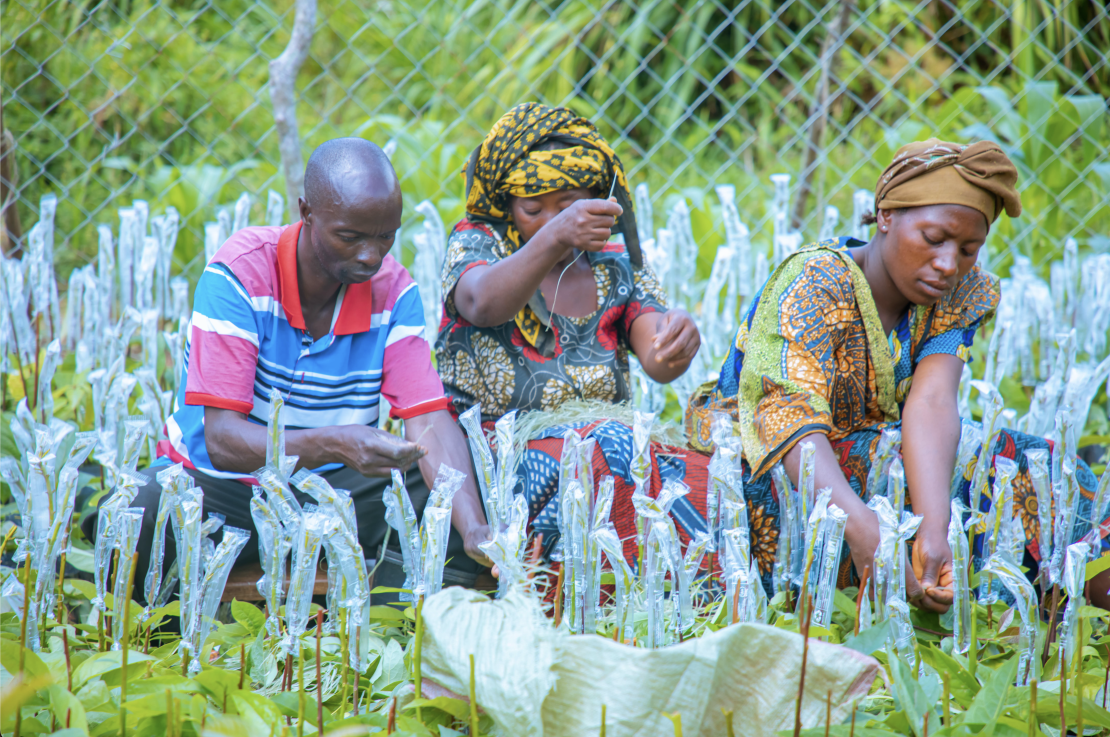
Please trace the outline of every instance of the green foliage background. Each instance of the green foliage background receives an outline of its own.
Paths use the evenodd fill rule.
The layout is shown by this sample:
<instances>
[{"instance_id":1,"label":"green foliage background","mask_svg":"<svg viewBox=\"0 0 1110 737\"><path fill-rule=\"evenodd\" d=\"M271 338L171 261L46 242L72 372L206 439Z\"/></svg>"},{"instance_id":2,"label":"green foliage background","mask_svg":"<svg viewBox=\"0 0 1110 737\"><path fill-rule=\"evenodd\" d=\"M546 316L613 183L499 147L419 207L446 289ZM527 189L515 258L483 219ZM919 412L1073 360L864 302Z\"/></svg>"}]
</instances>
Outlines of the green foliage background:
<instances>
[{"instance_id":1,"label":"green foliage background","mask_svg":"<svg viewBox=\"0 0 1110 737\"><path fill-rule=\"evenodd\" d=\"M690 197L705 272L722 234L715 231L713 184L735 183L742 215L762 246L769 246L769 173L801 171L810 106L818 84L820 47L837 6L763 0L690 3L498 0L321 0L310 58L298 77L300 127L306 153L323 140L344 134L396 141L408 212L424 197L438 202L447 221L461 213L461 162L499 115L515 103L533 99L570 106L594 120L616 145L635 182L648 181L660 210L674 196ZM152 213L174 204L187 220L177 255L179 268L197 276L205 220L213 219L212 206L247 192L283 191L268 92L268 62L285 48L292 22L292 2L239 0L14 0L2 6L3 121L19 141L20 213L25 229L34 222L37 199L47 190L59 194L59 271L87 262L96 251L95 223L116 221L116 209L138 198L150 199ZM898 145L930 135L959 140L992 136L1009 148L1022 169L1026 215L995 228L996 250L1016 249L1043 265L1071 234L1085 247L1104 248L1110 231L1110 134L1105 97L1110 89L1110 20L1102 3L1031 0L916 3L899 0L861 0L850 18L847 40L833 85L827 163L818 170L804 231L815 237L825 204L836 204L846 221L854 188L868 188ZM260 222L265 200L258 198L253 220Z\"/></svg>"}]
</instances>

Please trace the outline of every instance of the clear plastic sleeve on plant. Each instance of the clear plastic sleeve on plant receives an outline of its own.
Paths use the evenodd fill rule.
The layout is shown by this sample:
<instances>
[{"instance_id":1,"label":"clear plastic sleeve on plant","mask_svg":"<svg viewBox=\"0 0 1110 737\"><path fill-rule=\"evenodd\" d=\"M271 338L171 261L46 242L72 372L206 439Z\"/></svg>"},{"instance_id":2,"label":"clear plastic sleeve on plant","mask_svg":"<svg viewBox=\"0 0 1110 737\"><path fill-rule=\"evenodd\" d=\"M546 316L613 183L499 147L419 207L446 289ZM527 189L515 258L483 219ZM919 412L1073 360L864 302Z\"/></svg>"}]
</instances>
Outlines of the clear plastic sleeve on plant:
<instances>
[{"instance_id":1,"label":"clear plastic sleeve on plant","mask_svg":"<svg viewBox=\"0 0 1110 737\"><path fill-rule=\"evenodd\" d=\"M156 606L159 594L162 588L166 529L175 507L179 504L179 492L192 481L185 472L182 464L178 463L167 467L157 472L156 479L161 488L161 491L149 557L148 569L144 581L146 604L143 616L144 620L149 617Z\"/></svg>"},{"instance_id":2,"label":"clear plastic sleeve on plant","mask_svg":"<svg viewBox=\"0 0 1110 737\"><path fill-rule=\"evenodd\" d=\"M912 669L916 669L916 659L915 652L916 634L910 618L909 604L902 598L894 598L887 601L887 617L890 623L893 642L888 642L888 646L892 645L896 654L906 660Z\"/></svg>"},{"instance_id":3,"label":"clear plastic sleeve on plant","mask_svg":"<svg viewBox=\"0 0 1110 737\"><path fill-rule=\"evenodd\" d=\"M441 464L439 468L427 502L428 506L450 509L454 497L461 487L467 475L463 472L445 465Z\"/></svg>"},{"instance_id":4,"label":"clear plastic sleeve on plant","mask_svg":"<svg viewBox=\"0 0 1110 737\"><path fill-rule=\"evenodd\" d=\"M334 488L322 477L307 469L301 468L290 480L291 484L312 497L319 506L328 508L338 517L343 533L357 540L357 524L354 509L353 501L348 491Z\"/></svg>"},{"instance_id":5,"label":"clear plastic sleeve on plant","mask_svg":"<svg viewBox=\"0 0 1110 737\"><path fill-rule=\"evenodd\" d=\"M831 623L833 601L839 570L844 533L848 515L836 505L830 503L826 514L824 546L819 563L820 567L820 575L817 585L813 611L812 623L828 629Z\"/></svg>"},{"instance_id":6,"label":"clear plastic sleeve on plant","mask_svg":"<svg viewBox=\"0 0 1110 737\"><path fill-rule=\"evenodd\" d=\"M496 470L493 456L481 424L481 404L476 404L459 415L459 423L466 432L473 459L473 463L484 505L487 520L492 527L494 521L502 518L501 511L497 508L498 500Z\"/></svg>"},{"instance_id":7,"label":"clear plastic sleeve on plant","mask_svg":"<svg viewBox=\"0 0 1110 737\"><path fill-rule=\"evenodd\" d=\"M887 601L897 596L897 582L894 575L897 564L895 560L897 545L899 518L885 496L874 496L868 502L868 507L875 512L879 526L880 540L874 555L874 567L872 574L875 595L874 599L876 620L883 621L888 615Z\"/></svg>"},{"instance_id":8,"label":"clear plastic sleeve on plant","mask_svg":"<svg viewBox=\"0 0 1110 737\"><path fill-rule=\"evenodd\" d=\"M281 630L279 614L284 592L285 564L284 548L282 544L282 525L264 498L261 487L255 485L250 505L251 516L258 536L258 546L260 563L263 573L256 586L267 606L266 626L267 632L272 636L279 636Z\"/></svg>"},{"instance_id":9,"label":"clear plastic sleeve on plant","mask_svg":"<svg viewBox=\"0 0 1110 737\"><path fill-rule=\"evenodd\" d=\"M495 422L495 430L497 442L497 475L498 507L502 516L497 521L497 525L502 527L512 523L512 512L510 508L513 503L513 493L516 485L515 446L515 434L516 410L506 414ZM489 524L494 528L494 520L488 520Z\"/></svg>"},{"instance_id":10,"label":"clear plastic sleeve on plant","mask_svg":"<svg viewBox=\"0 0 1110 737\"><path fill-rule=\"evenodd\" d=\"M796 522L798 515L795 509L793 489L785 470L781 462L773 467L771 472L779 503L781 514L780 532L773 571L774 593L778 594L789 590L795 574L796 551L801 550L801 536L796 533Z\"/></svg>"},{"instance_id":11,"label":"clear plastic sleeve on plant","mask_svg":"<svg viewBox=\"0 0 1110 737\"><path fill-rule=\"evenodd\" d=\"M201 561L201 543L202 507L199 493L193 496L184 493L180 509L171 519L175 536L176 544L179 582L180 617L183 629L181 644L182 653L186 658L190 654L191 630L185 631L190 622L194 622L199 588Z\"/></svg>"},{"instance_id":12,"label":"clear plastic sleeve on plant","mask_svg":"<svg viewBox=\"0 0 1110 737\"><path fill-rule=\"evenodd\" d=\"M675 609L676 632L683 632L694 624L693 594L692 587L708 548L709 540L709 533L702 531L698 531L688 545L686 550L675 569L678 581L678 603Z\"/></svg>"},{"instance_id":13,"label":"clear plastic sleeve on plant","mask_svg":"<svg viewBox=\"0 0 1110 737\"><path fill-rule=\"evenodd\" d=\"M421 552L422 572L421 581L413 593L416 600L434 595L442 589L443 571L450 524L451 508L426 507L421 526Z\"/></svg>"},{"instance_id":14,"label":"clear plastic sleeve on plant","mask_svg":"<svg viewBox=\"0 0 1110 737\"><path fill-rule=\"evenodd\" d=\"M1075 657L1079 644L1077 640L1077 629L1080 611L1085 603L1084 589L1085 581L1085 571L1090 551L1090 545L1085 542L1078 542L1068 546L1066 553L1062 579L1063 587L1069 598L1062 618L1062 628L1059 634L1060 651L1059 662L1068 664L1068 669L1074 671L1071 662ZM1036 617L1035 598L1034 598L1032 615ZM1038 620L1032 619L1034 624Z\"/></svg>"},{"instance_id":15,"label":"clear plastic sleeve on plant","mask_svg":"<svg viewBox=\"0 0 1110 737\"><path fill-rule=\"evenodd\" d=\"M194 627L194 638L191 645L192 657L189 668L190 672L194 674L200 671L201 666L199 658L204 643L214 624L216 615L231 569L242 550L250 539L250 531L228 526L223 528L222 540L218 546L212 559L206 567L201 583L200 605L197 609L196 616L198 620Z\"/></svg>"},{"instance_id":16,"label":"clear plastic sleeve on plant","mask_svg":"<svg viewBox=\"0 0 1110 737\"><path fill-rule=\"evenodd\" d=\"M610 523L591 532L591 537L605 554L614 573L615 584L613 620L621 641L630 640L632 636L632 623L635 617L635 603L636 583L635 574L625 559L622 545L614 526Z\"/></svg>"},{"instance_id":17,"label":"clear plastic sleeve on plant","mask_svg":"<svg viewBox=\"0 0 1110 737\"><path fill-rule=\"evenodd\" d=\"M961 435L958 443L956 461L949 495L953 497L957 495L970 470L975 459L975 455L982 445L982 430L978 425L970 422L962 422L961 427Z\"/></svg>"},{"instance_id":18,"label":"clear plastic sleeve on plant","mask_svg":"<svg viewBox=\"0 0 1110 737\"><path fill-rule=\"evenodd\" d=\"M528 519L528 506L526 497L521 495L514 498L510 508L510 519L508 525L494 533L491 539L479 544L479 547L499 569L498 590L498 598L504 598L511 587L516 587L520 590L529 590L529 579L522 560L526 538L526 527Z\"/></svg>"},{"instance_id":19,"label":"clear plastic sleeve on plant","mask_svg":"<svg viewBox=\"0 0 1110 737\"><path fill-rule=\"evenodd\" d=\"M402 554L403 566L406 576L403 588L409 590L400 594L399 598L403 601L415 602L415 598L412 593L420 586L420 577L423 572L421 561L421 538L416 516L410 497L404 484L403 476L398 469L392 469L392 484L384 491L383 498L386 509L386 522L397 531Z\"/></svg>"},{"instance_id":20,"label":"clear plastic sleeve on plant","mask_svg":"<svg viewBox=\"0 0 1110 737\"><path fill-rule=\"evenodd\" d=\"M980 508L982 493L989 482L989 473L992 465L999 421L1003 407L1003 401L997 389L990 383L983 381L973 381L972 385L979 390L983 408L982 423L982 446L970 481L969 494L971 515L967 523L968 527L979 524L984 518Z\"/></svg>"},{"instance_id":21,"label":"clear plastic sleeve on plant","mask_svg":"<svg viewBox=\"0 0 1110 737\"><path fill-rule=\"evenodd\" d=\"M266 466L273 469L283 481L288 479L281 461L286 457L285 446L284 399L277 387L271 387L269 398L269 414L267 428Z\"/></svg>"},{"instance_id":22,"label":"clear plastic sleeve on plant","mask_svg":"<svg viewBox=\"0 0 1110 737\"><path fill-rule=\"evenodd\" d=\"M589 530L589 512L590 498L579 479L574 479L567 489L567 536L564 542L564 564L566 571L564 578L570 582L570 596L564 599L566 607L566 618L572 632L580 633L584 632L586 592L586 565L587 547L586 540Z\"/></svg>"},{"instance_id":23,"label":"clear plastic sleeve on plant","mask_svg":"<svg viewBox=\"0 0 1110 737\"><path fill-rule=\"evenodd\" d=\"M1071 544L1074 533L1080 498L1081 494L1075 476L1077 461L1074 456L1064 456L1061 461L1061 474L1058 481L1053 483L1053 491L1056 513L1053 548L1053 557L1050 564L1053 570L1053 581L1058 580L1062 572L1067 547Z\"/></svg>"},{"instance_id":24,"label":"clear plastic sleeve on plant","mask_svg":"<svg viewBox=\"0 0 1110 737\"><path fill-rule=\"evenodd\" d=\"M820 571L820 563L816 558L824 552L824 539L827 533L827 527L826 523L829 504L831 497L831 488L825 487L816 493L806 525L806 531L804 540L805 560L801 578L795 582L799 585L804 585L803 596L807 593L815 597Z\"/></svg>"},{"instance_id":25,"label":"clear plastic sleeve on plant","mask_svg":"<svg viewBox=\"0 0 1110 737\"><path fill-rule=\"evenodd\" d=\"M750 588L747 584L751 567L750 542L747 531L739 528L721 530L723 553L721 563L722 571L721 575L724 583L727 615L727 622L735 622L742 623L750 620Z\"/></svg>"},{"instance_id":26,"label":"clear plastic sleeve on plant","mask_svg":"<svg viewBox=\"0 0 1110 737\"><path fill-rule=\"evenodd\" d=\"M285 651L291 654L296 653L299 641L307 626L323 536L331 532L330 525L334 519L313 505L305 507L302 525L294 533L294 542L290 585L286 600L286 638L284 643Z\"/></svg>"},{"instance_id":27,"label":"clear plastic sleeve on plant","mask_svg":"<svg viewBox=\"0 0 1110 737\"><path fill-rule=\"evenodd\" d=\"M638 412L634 412L633 426L633 450L630 465L630 475L633 481L634 489L634 494L645 494L651 474L652 461L650 447L650 436L655 417L653 413ZM636 519L636 541L638 548L642 548L646 531L644 520L638 515Z\"/></svg>"},{"instance_id":28,"label":"clear plastic sleeve on plant","mask_svg":"<svg viewBox=\"0 0 1110 737\"><path fill-rule=\"evenodd\" d=\"M899 430L891 428L885 428L881 434L871 458L871 472L868 476L866 499L868 500L877 495L886 495L887 473L892 459L898 456L900 451L901 434Z\"/></svg>"},{"instance_id":29,"label":"clear plastic sleeve on plant","mask_svg":"<svg viewBox=\"0 0 1110 737\"><path fill-rule=\"evenodd\" d=\"M119 650L124 629L128 624L124 618L125 604L128 597L128 584L134 564L133 558L138 542L144 510L140 508L128 508L120 511L117 544L119 552L118 562L114 575L113 600L114 608L112 624L113 650Z\"/></svg>"},{"instance_id":30,"label":"clear plastic sleeve on plant","mask_svg":"<svg viewBox=\"0 0 1110 737\"><path fill-rule=\"evenodd\" d=\"M602 552L591 533L608 525L614 497L615 481L611 475L605 475L600 483L588 517L588 527L585 534L585 582L584 627L586 632L595 632L600 613L601 578L603 558Z\"/></svg>"},{"instance_id":31,"label":"clear plastic sleeve on plant","mask_svg":"<svg viewBox=\"0 0 1110 737\"><path fill-rule=\"evenodd\" d=\"M144 475L123 473L118 478L118 484L115 490L98 509L97 532L94 544L94 584L96 591L96 597L93 601L93 606L103 611L105 607L105 599L108 584L107 577L113 553L117 545L121 510L128 507L135 497L139 487L146 484L148 480Z\"/></svg>"},{"instance_id":32,"label":"clear plastic sleeve on plant","mask_svg":"<svg viewBox=\"0 0 1110 737\"><path fill-rule=\"evenodd\" d=\"M729 449L718 445L709 463L708 471L709 475L706 504L707 512L706 517L707 529L711 537L709 551L716 552L718 544L717 540L719 529L731 526L727 521L719 518L719 511L722 498L727 494L726 489L731 485L734 474L734 462L735 454Z\"/></svg>"},{"instance_id":33,"label":"clear plastic sleeve on plant","mask_svg":"<svg viewBox=\"0 0 1110 737\"><path fill-rule=\"evenodd\" d=\"M811 441L803 440L799 443L800 455L797 490L801 503L801 510L802 518L808 521L816 503L815 474L815 444Z\"/></svg>"},{"instance_id":34,"label":"clear plastic sleeve on plant","mask_svg":"<svg viewBox=\"0 0 1110 737\"><path fill-rule=\"evenodd\" d=\"M953 617L953 651L964 655L970 648L971 604L968 570L970 556L968 539L963 529L963 515L968 510L959 498L951 500L951 512L947 538L953 556L952 565Z\"/></svg>"},{"instance_id":35,"label":"clear plastic sleeve on plant","mask_svg":"<svg viewBox=\"0 0 1110 737\"><path fill-rule=\"evenodd\" d=\"M1040 560L1048 562L1053 558L1053 507L1050 482L1048 474L1049 454L1047 449L1033 449L1025 452L1031 483L1034 489L1038 507L1038 529L1037 540L1039 548ZM1056 582L1051 579L1051 567L1046 565L1040 570L1047 588Z\"/></svg>"},{"instance_id":36,"label":"clear plastic sleeve on plant","mask_svg":"<svg viewBox=\"0 0 1110 737\"><path fill-rule=\"evenodd\" d=\"M989 572L998 578L1014 598L1017 612L1021 620L1017 650L1019 658L1015 685L1023 686L1039 676L1040 662L1037 645L1038 601L1035 590L1019 567L1011 561L999 556L992 556L987 562L981 572ZM1085 564L1086 549L1081 556Z\"/></svg>"},{"instance_id":37,"label":"clear plastic sleeve on plant","mask_svg":"<svg viewBox=\"0 0 1110 737\"><path fill-rule=\"evenodd\" d=\"M283 525L290 529L299 527L303 518L303 510L286 481L282 479L277 469L267 466L256 471L252 474L267 493L268 502L274 510Z\"/></svg>"},{"instance_id":38,"label":"clear plastic sleeve on plant","mask_svg":"<svg viewBox=\"0 0 1110 737\"><path fill-rule=\"evenodd\" d=\"M896 457L890 460L887 472L887 495L891 502L892 507L900 513L904 510L906 499L905 500L906 492L905 475L903 463L900 458Z\"/></svg>"},{"instance_id":39,"label":"clear plastic sleeve on plant","mask_svg":"<svg viewBox=\"0 0 1110 737\"><path fill-rule=\"evenodd\" d=\"M645 604L647 612L647 647L651 649L666 646L665 625L665 586L664 582L668 568L668 548L670 529L663 519L653 518L648 523L649 527L645 547L645 560L641 575L644 582Z\"/></svg>"},{"instance_id":40,"label":"clear plastic sleeve on plant","mask_svg":"<svg viewBox=\"0 0 1110 737\"><path fill-rule=\"evenodd\" d=\"M986 557L1000 556L1012 560L1011 523L1013 512L1013 495L1012 480L1017 471L1017 464L1011 460L1000 456L995 459L995 477L992 490L992 506L986 518L987 524ZM979 601L986 605L993 604L999 597L999 590L994 584L992 574L984 571L981 575Z\"/></svg>"}]
</instances>

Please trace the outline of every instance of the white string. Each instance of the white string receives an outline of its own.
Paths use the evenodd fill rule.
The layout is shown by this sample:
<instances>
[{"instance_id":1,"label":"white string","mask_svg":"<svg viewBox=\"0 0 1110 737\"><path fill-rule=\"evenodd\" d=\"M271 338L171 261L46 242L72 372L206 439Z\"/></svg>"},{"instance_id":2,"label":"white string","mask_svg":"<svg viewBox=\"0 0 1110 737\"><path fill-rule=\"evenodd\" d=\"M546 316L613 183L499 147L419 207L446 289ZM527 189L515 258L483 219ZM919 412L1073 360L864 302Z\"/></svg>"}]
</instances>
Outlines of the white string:
<instances>
[{"instance_id":1,"label":"white string","mask_svg":"<svg viewBox=\"0 0 1110 737\"><path fill-rule=\"evenodd\" d=\"M584 251L580 250L573 260L563 269L558 280L555 292L552 301L550 311L553 316L555 314L555 310L559 288L561 284L561 281L566 272L581 256Z\"/></svg>"}]
</instances>

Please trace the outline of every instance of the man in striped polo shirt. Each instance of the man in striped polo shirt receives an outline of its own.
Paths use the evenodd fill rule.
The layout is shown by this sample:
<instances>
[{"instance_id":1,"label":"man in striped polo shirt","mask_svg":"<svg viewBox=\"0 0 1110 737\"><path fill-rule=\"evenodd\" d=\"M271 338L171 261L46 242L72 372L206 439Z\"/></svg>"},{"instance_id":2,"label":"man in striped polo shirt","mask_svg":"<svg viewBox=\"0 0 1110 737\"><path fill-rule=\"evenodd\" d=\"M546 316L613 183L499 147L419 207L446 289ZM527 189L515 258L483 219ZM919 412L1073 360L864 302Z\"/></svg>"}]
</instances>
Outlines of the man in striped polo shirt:
<instances>
[{"instance_id":1,"label":"man in striped polo shirt","mask_svg":"<svg viewBox=\"0 0 1110 737\"><path fill-rule=\"evenodd\" d=\"M270 391L275 387L285 399L286 452L333 484L352 493L363 551L373 556L387 531L382 495L391 469L420 468L406 478L414 503L420 509L441 463L467 473L466 482L453 501L453 533L448 553L453 566L477 570L478 563L489 564L476 545L489 538L464 436L447 410L448 399L431 363L418 287L400 263L388 255L402 221L402 196L397 176L382 149L360 138L327 141L314 151L306 168L300 222L283 227L249 227L227 239L207 266L196 288L184 380L158 448L158 465L181 462L204 492L204 510L224 515L227 525L254 530L249 507L254 471L265 465ZM146 571L161 488L153 481L141 489L132 505L146 508L139 546L139 572ZM404 419L405 440L377 428L382 396L388 400L394 417ZM239 560L258 559L257 545L249 544ZM173 536L167 536L166 569L175 555Z\"/></svg>"}]
</instances>

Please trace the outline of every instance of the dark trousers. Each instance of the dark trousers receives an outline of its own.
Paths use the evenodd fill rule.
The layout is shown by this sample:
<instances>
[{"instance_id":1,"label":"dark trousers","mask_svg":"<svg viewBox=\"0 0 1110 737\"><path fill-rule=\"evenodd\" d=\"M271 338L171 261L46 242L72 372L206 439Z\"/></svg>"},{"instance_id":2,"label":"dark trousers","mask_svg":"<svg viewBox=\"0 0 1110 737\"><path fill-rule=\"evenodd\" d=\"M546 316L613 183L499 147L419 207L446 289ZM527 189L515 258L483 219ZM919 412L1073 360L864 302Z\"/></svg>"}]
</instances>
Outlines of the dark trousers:
<instances>
[{"instance_id":1,"label":"dark trousers","mask_svg":"<svg viewBox=\"0 0 1110 737\"><path fill-rule=\"evenodd\" d=\"M387 531L391 532L389 548L399 551L397 533L389 528L385 518L383 493L391 479L366 477L346 467L322 474L332 487L349 490L353 500L360 543L366 558L377 558ZM236 480L220 479L186 469L202 491L204 519L211 513L222 514L225 519L224 525L249 530L253 535L238 557L238 563L257 562L259 558L257 535L250 512L252 487ZM145 601L144 581L148 570L161 492L161 488L154 476L162 467L142 470L152 481L141 488L130 506L144 508L144 514L138 545L138 566L135 572L135 600ZM461 537L452 526L447 552L448 567L466 573L476 573L482 568L466 555ZM414 468L405 475L406 486L419 519L430 493L419 471ZM168 571L176 556L176 541L168 521L165 532L165 555L163 561L163 572ZM84 520L82 528L87 538L93 541L97 528L97 515L93 514ZM294 495L301 504L314 503L314 499L294 488ZM222 537L222 528L211 536L218 544Z\"/></svg>"}]
</instances>

